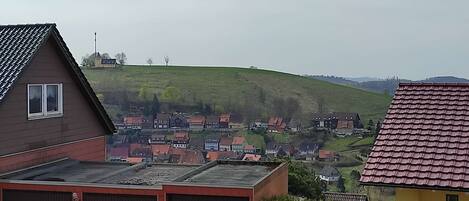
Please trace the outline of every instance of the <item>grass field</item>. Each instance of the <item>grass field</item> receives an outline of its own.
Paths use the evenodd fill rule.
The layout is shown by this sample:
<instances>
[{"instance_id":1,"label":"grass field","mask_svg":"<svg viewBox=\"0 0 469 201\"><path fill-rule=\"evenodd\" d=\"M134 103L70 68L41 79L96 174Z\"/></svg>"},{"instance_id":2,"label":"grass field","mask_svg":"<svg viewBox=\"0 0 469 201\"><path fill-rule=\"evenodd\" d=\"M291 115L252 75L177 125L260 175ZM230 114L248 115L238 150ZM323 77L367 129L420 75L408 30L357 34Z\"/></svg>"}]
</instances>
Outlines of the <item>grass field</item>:
<instances>
[{"instance_id":1,"label":"grass field","mask_svg":"<svg viewBox=\"0 0 469 201\"><path fill-rule=\"evenodd\" d=\"M269 134L271 135L273 140L278 143L289 143L290 141L290 136L288 134L282 133L271 133L273 134Z\"/></svg>"},{"instance_id":2,"label":"grass field","mask_svg":"<svg viewBox=\"0 0 469 201\"><path fill-rule=\"evenodd\" d=\"M151 100L152 94L159 94L161 101L170 101L168 97L172 97L177 100L170 100L185 104L194 104L198 102L209 103L215 105L217 110L222 111L230 106L236 107L242 104L247 104L269 110L275 97L292 97L298 100L302 111L307 114L318 110L318 100L324 103L324 107L330 111L358 112L365 123L369 118L376 119L383 118L391 98L385 95L312 79L296 75L266 70L228 67L198 67L176 66L165 67L157 66L125 66L118 69L82 69L97 94L101 93L125 89L138 93L143 89L150 95L146 98ZM178 94L174 96L163 96L163 94L175 95L172 93L165 93L170 89ZM259 95L261 91L265 96L265 102Z\"/></svg>"},{"instance_id":3,"label":"grass field","mask_svg":"<svg viewBox=\"0 0 469 201\"><path fill-rule=\"evenodd\" d=\"M345 151L350 149L349 145L353 144L361 139L356 136L348 136L346 137L338 137L332 138L327 141L326 142L323 148L324 149L333 151L338 152Z\"/></svg>"}]
</instances>

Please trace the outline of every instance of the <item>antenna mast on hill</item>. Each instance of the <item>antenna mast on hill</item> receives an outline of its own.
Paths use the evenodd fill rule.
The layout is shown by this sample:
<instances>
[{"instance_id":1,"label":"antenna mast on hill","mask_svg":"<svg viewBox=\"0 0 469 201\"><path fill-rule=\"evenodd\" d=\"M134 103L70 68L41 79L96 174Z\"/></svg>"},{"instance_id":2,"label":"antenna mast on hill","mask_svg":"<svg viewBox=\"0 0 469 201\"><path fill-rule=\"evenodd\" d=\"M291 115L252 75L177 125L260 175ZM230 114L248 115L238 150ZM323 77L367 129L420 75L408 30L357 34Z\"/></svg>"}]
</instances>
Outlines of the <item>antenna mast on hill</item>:
<instances>
[{"instance_id":1,"label":"antenna mast on hill","mask_svg":"<svg viewBox=\"0 0 469 201\"><path fill-rule=\"evenodd\" d=\"M96 58L97 52L97 48L96 45L97 47L96 43L97 44L96 40L97 36L96 35L96 31L94 34L94 51L95 49L94 54L95 52L94 57Z\"/></svg>"}]
</instances>

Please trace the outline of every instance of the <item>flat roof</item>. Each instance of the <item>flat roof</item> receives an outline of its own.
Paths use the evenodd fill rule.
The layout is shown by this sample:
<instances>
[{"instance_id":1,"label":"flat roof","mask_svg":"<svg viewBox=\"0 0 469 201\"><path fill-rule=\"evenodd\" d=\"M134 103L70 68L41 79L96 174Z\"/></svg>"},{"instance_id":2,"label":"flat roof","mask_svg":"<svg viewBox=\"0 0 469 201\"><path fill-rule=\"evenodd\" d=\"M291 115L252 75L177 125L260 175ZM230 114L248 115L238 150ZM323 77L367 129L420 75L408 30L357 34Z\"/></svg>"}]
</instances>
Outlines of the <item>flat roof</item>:
<instances>
[{"instance_id":1,"label":"flat roof","mask_svg":"<svg viewBox=\"0 0 469 201\"><path fill-rule=\"evenodd\" d=\"M185 185L224 186L249 187L253 186L271 173L281 163L267 162L237 161L223 160L215 161L202 165L189 165L150 163L141 163L133 165L127 163L113 162L86 162L67 159L62 159L56 161L15 171L0 175L0 179L11 180L65 182L74 182L91 184L128 185L134 185L156 187L160 187L164 183L168 184Z\"/></svg>"}]
</instances>

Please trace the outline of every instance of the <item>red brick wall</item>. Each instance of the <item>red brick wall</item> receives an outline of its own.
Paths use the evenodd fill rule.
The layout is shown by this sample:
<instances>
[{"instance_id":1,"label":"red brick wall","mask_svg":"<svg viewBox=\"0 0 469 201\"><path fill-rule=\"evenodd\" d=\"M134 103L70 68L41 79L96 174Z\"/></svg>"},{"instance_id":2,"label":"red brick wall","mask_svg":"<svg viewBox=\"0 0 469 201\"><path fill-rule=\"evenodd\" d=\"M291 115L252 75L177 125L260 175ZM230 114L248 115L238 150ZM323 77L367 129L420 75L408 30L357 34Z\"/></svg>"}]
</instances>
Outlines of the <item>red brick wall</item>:
<instances>
[{"instance_id":1,"label":"red brick wall","mask_svg":"<svg viewBox=\"0 0 469 201\"><path fill-rule=\"evenodd\" d=\"M270 175L261 182L257 184L254 188L254 197L253 201L261 201L265 198L268 198L279 195L284 195L288 194L288 165L283 163L281 167L280 167Z\"/></svg>"},{"instance_id":2,"label":"red brick wall","mask_svg":"<svg viewBox=\"0 0 469 201\"><path fill-rule=\"evenodd\" d=\"M105 139L104 135L99 137L92 138L47 147L13 154L8 155L0 156L0 173L2 173L27 167L40 164L67 157L73 159L85 161L105 161Z\"/></svg>"}]
</instances>

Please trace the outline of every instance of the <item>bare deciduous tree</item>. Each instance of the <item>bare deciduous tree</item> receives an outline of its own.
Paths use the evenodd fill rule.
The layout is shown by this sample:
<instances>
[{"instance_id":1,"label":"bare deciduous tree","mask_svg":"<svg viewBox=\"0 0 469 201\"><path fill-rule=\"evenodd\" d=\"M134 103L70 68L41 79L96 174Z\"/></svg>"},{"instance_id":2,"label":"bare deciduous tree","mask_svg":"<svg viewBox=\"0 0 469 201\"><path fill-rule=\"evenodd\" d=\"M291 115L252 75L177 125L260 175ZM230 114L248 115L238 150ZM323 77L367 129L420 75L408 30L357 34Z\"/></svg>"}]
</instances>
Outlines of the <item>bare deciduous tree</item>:
<instances>
[{"instance_id":1,"label":"bare deciduous tree","mask_svg":"<svg viewBox=\"0 0 469 201\"><path fill-rule=\"evenodd\" d=\"M120 65L122 65L126 64L127 58L125 53L123 52L116 54L115 57Z\"/></svg>"},{"instance_id":2,"label":"bare deciduous tree","mask_svg":"<svg viewBox=\"0 0 469 201\"><path fill-rule=\"evenodd\" d=\"M165 56L164 59L165 65L168 66L169 62L169 56Z\"/></svg>"},{"instance_id":3,"label":"bare deciduous tree","mask_svg":"<svg viewBox=\"0 0 469 201\"><path fill-rule=\"evenodd\" d=\"M148 62L146 63L150 65L148 66L151 66L153 62L152 59L153 58L148 58L146 62Z\"/></svg>"}]
</instances>

